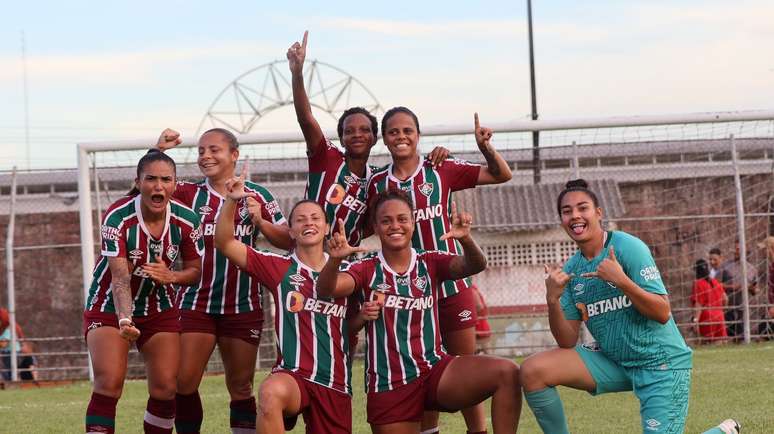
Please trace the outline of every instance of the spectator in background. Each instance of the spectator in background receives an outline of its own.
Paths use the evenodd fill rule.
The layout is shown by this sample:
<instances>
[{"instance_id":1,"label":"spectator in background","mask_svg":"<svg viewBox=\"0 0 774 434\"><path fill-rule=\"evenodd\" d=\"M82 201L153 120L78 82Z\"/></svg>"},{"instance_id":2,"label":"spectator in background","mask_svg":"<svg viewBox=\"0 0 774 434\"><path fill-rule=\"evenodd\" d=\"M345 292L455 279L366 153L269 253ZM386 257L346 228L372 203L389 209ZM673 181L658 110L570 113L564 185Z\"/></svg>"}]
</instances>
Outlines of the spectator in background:
<instances>
[{"instance_id":1,"label":"spectator in background","mask_svg":"<svg viewBox=\"0 0 774 434\"><path fill-rule=\"evenodd\" d=\"M722 281L721 270L723 263L723 259L721 251L718 247L714 247L709 250L709 277Z\"/></svg>"},{"instance_id":2,"label":"spectator in background","mask_svg":"<svg viewBox=\"0 0 774 434\"><path fill-rule=\"evenodd\" d=\"M492 335L490 325L488 321L488 307L482 294L476 285L472 284L469 289L473 291L474 301L475 299L477 317L475 327L476 334L477 352L479 354L489 354L491 335Z\"/></svg>"},{"instance_id":3,"label":"spectator in background","mask_svg":"<svg viewBox=\"0 0 774 434\"><path fill-rule=\"evenodd\" d=\"M717 279L711 277L708 263L703 259L698 259L695 264L695 280L692 291L691 300L694 310L692 321L702 342L725 343L727 339L727 332L724 317L723 308L727 302L727 297L722 286Z\"/></svg>"},{"instance_id":4,"label":"spectator in background","mask_svg":"<svg viewBox=\"0 0 774 434\"><path fill-rule=\"evenodd\" d=\"M721 274L721 282L725 290L728 297L728 308L725 314L728 336L739 340L743 334L743 308L742 303L743 299L742 294L743 281L742 272L743 269L740 254L740 246L737 241L735 249L735 254L734 259L724 262L720 270ZM747 270L746 275L748 290L751 294L757 293L757 274L755 266L747 260L746 266Z\"/></svg>"},{"instance_id":5,"label":"spectator in background","mask_svg":"<svg viewBox=\"0 0 774 434\"><path fill-rule=\"evenodd\" d=\"M763 338L770 339L774 336L774 236L769 236L762 242L758 243L758 247L765 249L767 260L767 286L765 290L759 285L759 290L760 294L755 301L761 304L767 303L767 306L762 307L764 317L764 321L760 323L759 329L759 333Z\"/></svg>"},{"instance_id":6,"label":"spectator in background","mask_svg":"<svg viewBox=\"0 0 774 434\"><path fill-rule=\"evenodd\" d=\"M2 360L2 379L9 382L12 378L11 368L11 348L10 343L11 337L11 333L9 313L6 308L0 308L0 353ZM36 380L35 362L34 358L31 354L32 350L29 344L18 342L25 336L20 325L16 322L16 330L17 342L16 346L18 362L17 366L20 380Z\"/></svg>"}]
</instances>

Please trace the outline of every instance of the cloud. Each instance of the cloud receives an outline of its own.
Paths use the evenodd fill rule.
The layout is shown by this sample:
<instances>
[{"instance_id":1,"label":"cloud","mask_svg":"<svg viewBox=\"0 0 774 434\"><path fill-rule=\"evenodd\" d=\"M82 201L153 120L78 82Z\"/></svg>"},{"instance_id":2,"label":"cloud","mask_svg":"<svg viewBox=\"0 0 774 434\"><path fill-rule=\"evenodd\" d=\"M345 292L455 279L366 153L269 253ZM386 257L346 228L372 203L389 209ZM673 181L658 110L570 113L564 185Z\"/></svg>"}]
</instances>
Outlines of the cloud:
<instances>
[{"instance_id":1,"label":"cloud","mask_svg":"<svg viewBox=\"0 0 774 434\"><path fill-rule=\"evenodd\" d=\"M57 82L68 81L115 85L144 83L151 80L151 76L165 70L169 71L195 59L235 58L258 53L274 55L275 47L265 47L255 43L231 42L222 42L217 45L194 47L170 47L121 52L91 53L44 55L33 55L27 57L27 70L31 81L44 82ZM1 56L0 61L0 83L5 82L20 83L22 70L19 58L15 56Z\"/></svg>"}]
</instances>

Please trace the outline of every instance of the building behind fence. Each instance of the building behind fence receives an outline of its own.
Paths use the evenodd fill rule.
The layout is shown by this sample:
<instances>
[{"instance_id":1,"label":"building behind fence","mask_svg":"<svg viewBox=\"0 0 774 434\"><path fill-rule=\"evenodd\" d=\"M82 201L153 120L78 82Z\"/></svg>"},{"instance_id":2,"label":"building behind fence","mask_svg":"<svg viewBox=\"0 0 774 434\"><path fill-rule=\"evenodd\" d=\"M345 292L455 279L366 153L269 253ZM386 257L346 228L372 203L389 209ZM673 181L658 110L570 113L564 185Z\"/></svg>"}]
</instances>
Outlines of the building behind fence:
<instances>
[{"instance_id":1,"label":"building behind fence","mask_svg":"<svg viewBox=\"0 0 774 434\"><path fill-rule=\"evenodd\" d=\"M743 250L759 277L757 287L749 289L751 339L766 338L757 331L768 318L767 251L757 246L772 232L772 166L774 159L774 116L761 120L754 120L666 125L568 128L541 132L546 148L541 151L540 184L533 184L532 150L525 147L532 134L517 130L495 134L495 143L514 170L514 180L504 185L482 187L457 194L458 206L475 214L474 236L488 257L489 268L474 279L489 304L493 336L491 346L498 355L519 355L554 346L546 316L543 263L562 263L575 252L575 245L559 227L555 200L564 182L578 176L588 179L600 197L608 227L633 233L650 246L669 292L674 316L689 343L695 340L689 321L694 313L689 299L694 280L693 262L706 257L710 248L719 247L732 260L742 221L746 240ZM88 378L87 359L82 331L83 281L78 185L79 174L74 170L22 172L18 176L14 257L17 318L36 354L40 379ZM278 155L272 144L242 145L241 154L251 156L251 179L267 186L279 198L285 212L303 195L306 166L302 143L283 144L284 149L295 158L267 158ZM97 236L98 214L131 187L136 163L143 151L129 150L89 153L93 236ZM470 134L450 134L448 128L442 134L423 134L422 147L425 151L437 144L449 147L457 158L482 161ZM197 179L199 174L190 150L181 149L174 152L180 178ZM0 227L7 227L10 174L0 174ZM259 363L266 368L275 361L273 330L264 330ZM130 375L143 375L141 358L132 354ZM6 305L6 274L0 274L0 305ZM377 145L374 158L377 164L387 164L389 156ZM271 316L271 300L265 295L264 311ZM219 357L213 357L210 370L219 371ZM378 241L371 237L364 245L377 249ZM6 230L0 231L0 245L5 245ZM734 159L732 144L739 151Z\"/></svg>"}]
</instances>

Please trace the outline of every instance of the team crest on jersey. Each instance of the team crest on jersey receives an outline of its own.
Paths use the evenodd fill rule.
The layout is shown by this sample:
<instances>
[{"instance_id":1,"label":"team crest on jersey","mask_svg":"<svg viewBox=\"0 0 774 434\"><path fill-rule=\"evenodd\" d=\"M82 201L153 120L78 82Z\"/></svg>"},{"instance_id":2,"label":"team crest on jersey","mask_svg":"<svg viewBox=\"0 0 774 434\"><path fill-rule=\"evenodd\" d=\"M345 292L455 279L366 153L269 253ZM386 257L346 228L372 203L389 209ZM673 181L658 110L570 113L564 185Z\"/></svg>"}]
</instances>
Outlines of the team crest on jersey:
<instances>
[{"instance_id":1,"label":"team crest on jersey","mask_svg":"<svg viewBox=\"0 0 774 434\"><path fill-rule=\"evenodd\" d=\"M169 260L174 262L178 255L179 251L179 250L178 246L174 245L169 245L166 252L166 255Z\"/></svg>"},{"instance_id":2,"label":"team crest on jersey","mask_svg":"<svg viewBox=\"0 0 774 434\"><path fill-rule=\"evenodd\" d=\"M418 276L420 277L415 278L413 282L416 287L421 290L423 290L426 286L428 281L426 276Z\"/></svg>"},{"instance_id":3,"label":"team crest on jersey","mask_svg":"<svg viewBox=\"0 0 774 434\"><path fill-rule=\"evenodd\" d=\"M239 215L241 219L245 219L249 215L249 211L246 202L246 200L239 209Z\"/></svg>"},{"instance_id":4,"label":"team crest on jersey","mask_svg":"<svg viewBox=\"0 0 774 434\"><path fill-rule=\"evenodd\" d=\"M138 260L142 257L144 253L142 250L138 249L135 249L129 252L129 259L134 260Z\"/></svg>"},{"instance_id":5,"label":"team crest on jersey","mask_svg":"<svg viewBox=\"0 0 774 434\"><path fill-rule=\"evenodd\" d=\"M199 207L199 212L204 218L213 212L213 209L207 205L202 205L204 206Z\"/></svg>"},{"instance_id":6,"label":"team crest on jersey","mask_svg":"<svg viewBox=\"0 0 774 434\"><path fill-rule=\"evenodd\" d=\"M295 291L292 291L287 294L286 301L286 309L291 312L296 313L301 311L304 307L305 300L305 296L299 292Z\"/></svg>"},{"instance_id":7,"label":"team crest on jersey","mask_svg":"<svg viewBox=\"0 0 774 434\"><path fill-rule=\"evenodd\" d=\"M422 184L419 187L419 191L428 198L433 192L434 188L433 184L427 182Z\"/></svg>"},{"instance_id":8,"label":"team crest on jersey","mask_svg":"<svg viewBox=\"0 0 774 434\"><path fill-rule=\"evenodd\" d=\"M306 280L307 279L303 276L299 274L295 274L290 276L289 277L291 285L295 286L299 286L303 284Z\"/></svg>"}]
</instances>

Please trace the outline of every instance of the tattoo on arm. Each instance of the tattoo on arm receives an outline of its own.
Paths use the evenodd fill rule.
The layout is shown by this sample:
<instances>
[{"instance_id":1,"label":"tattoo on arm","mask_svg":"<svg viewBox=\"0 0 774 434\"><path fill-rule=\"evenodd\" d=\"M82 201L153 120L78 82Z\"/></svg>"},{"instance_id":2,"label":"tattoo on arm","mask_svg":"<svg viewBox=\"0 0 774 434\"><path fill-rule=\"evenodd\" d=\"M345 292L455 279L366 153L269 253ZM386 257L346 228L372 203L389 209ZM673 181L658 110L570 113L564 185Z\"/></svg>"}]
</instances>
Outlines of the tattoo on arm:
<instances>
[{"instance_id":1,"label":"tattoo on arm","mask_svg":"<svg viewBox=\"0 0 774 434\"><path fill-rule=\"evenodd\" d=\"M129 266L128 261L124 258L110 258L109 263L112 279L112 290L116 312L119 318L132 318L133 304L130 285L130 281L131 277L129 271Z\"/></svg>"}]
</instances>

